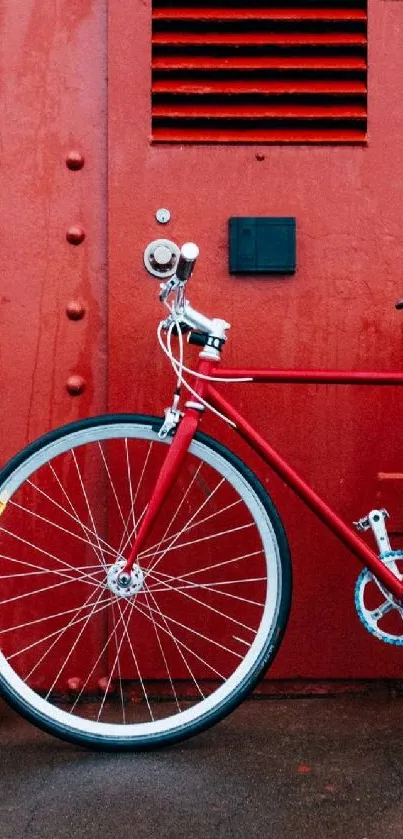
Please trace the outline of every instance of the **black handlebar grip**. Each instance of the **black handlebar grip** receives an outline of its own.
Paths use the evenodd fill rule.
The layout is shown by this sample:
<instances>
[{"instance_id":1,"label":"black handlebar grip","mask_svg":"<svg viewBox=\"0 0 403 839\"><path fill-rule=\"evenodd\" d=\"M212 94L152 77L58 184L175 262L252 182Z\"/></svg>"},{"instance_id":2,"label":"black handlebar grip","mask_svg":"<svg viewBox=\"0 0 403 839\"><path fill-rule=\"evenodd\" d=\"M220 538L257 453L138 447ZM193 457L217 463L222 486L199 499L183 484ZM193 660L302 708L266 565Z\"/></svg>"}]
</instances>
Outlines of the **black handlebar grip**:
<instances>
[{"instance_id":1,"label":"black handlebar grip","mask_svg":"<svg viewBox=\"0 0 403 839\"><path fill-rule=\"evenodd\" d=\"M193 344L199 346L206 346L209 337L207 333L200 332L196 331L191 331L188 340L188 344Z\"/></svg>"},{"instance_id":2,"label":"black handlebar grip","mask_svg":"<svg viewBox=\"0 0 403 839\"><path fill-rule=\"evenodd\" d=\"M186 282L190 277L194 268L195 263L199 255L199 249L197 245L191 242L188 242L183 245L181 249L179 258L175 273L177 278L181 282Z\"/></svg>"}]
</instances>

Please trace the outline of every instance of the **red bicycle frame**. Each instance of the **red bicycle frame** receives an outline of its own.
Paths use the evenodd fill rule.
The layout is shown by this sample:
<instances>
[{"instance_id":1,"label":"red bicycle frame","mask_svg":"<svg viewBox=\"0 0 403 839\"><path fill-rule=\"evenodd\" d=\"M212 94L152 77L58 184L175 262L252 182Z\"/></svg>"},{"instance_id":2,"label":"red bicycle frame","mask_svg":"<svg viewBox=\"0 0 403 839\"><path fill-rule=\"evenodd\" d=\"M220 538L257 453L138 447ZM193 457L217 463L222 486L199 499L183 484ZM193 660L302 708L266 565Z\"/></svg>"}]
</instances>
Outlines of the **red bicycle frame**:
<instances>
[{"instance_id":1,"label":"red bicycle frame","mask_svg":"<svg viewBox=\"0 0 403 839\"><path fill-rule=\"evenodd\" d=\"M309 485L273 448L213 385L205 379L197 378L192 381L193 390L234 423L235 429L240 435L327 526L377 578L399 602L403 602L403 584L355 532L351 526L347 525ZM219 379L233 379L246 380L250 383L303 383L381 385L403 385L403 373L360 372L312 370L252 369L230 369L216 368L213 360L200 359L196 372ZM201 419L202 412L191 403L185 407L184 413L166 457L147 509L124 571L130 572L162 504L174 482L184 457Z\"/></svg>"}]
</instances>

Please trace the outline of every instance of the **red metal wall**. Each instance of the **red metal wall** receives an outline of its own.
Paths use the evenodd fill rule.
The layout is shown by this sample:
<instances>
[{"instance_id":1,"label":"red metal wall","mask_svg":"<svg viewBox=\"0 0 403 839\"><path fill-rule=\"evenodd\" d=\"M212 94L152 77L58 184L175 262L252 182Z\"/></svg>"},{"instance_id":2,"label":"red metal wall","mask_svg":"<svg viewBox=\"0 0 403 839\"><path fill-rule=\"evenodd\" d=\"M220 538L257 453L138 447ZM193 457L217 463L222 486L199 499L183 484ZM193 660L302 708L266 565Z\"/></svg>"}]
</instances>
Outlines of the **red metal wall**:
<instances>
[{"instance_id":1,"label":"red metal wall","mask_svg":"<svg viewBox=\"0 0 403 839\"><path fill-rule=\"evenodd\" d=\"M1 139L1 211L0 292L1 366L0 449L2 462L24 444L46 430L78 416L101 411L106 403L106 76L106 2L48 2L44 0L8 0L1 5L0 31L1 89L0 101ZM79 227L86 236L82 245L69 244L66 237L71 228ZM84 155L84 167L76 171L66 166L72 153ZM66 387L86 387L80 398L73 399ZM86 312L80 320L71 320L71 312L81 308ZM84 381L69 380L79 375Z\"/></svg>"},{"instance_id":2,"label":"red metal wall","mask_svg":"<svg viewBox=\"0 0 403 839\"><path fill-rule=\"evenodd\" d=\"M403 292L403 153L402 149L403 5L392 0L369 0L369 138L367 147L243 146L150 145L151 1L136 0L71 2L9 1L3 3L2 43L2 150L1 395L1 461L39 433L68 419L101 411L107 399L110 410L161 411L166 404L172 379L156 345L155 327L161 311L157 301L158 282L141 267L144 247L161 234L179 243L194 238L202 253L191 288L192 303L232 321L231 340L225 351L225 364L384 369L401 369L402 323L392 304ZM287 386L239 388L238 404L349 521L385 500L389 485L378 473L403 472L399 430L401 393L394 389ZM400 653L367 636L355 615L352 590L360 567L289 492L251 457L279 507L290 537L295 569L294 605L288 635L271 674L280 677L345 677L400 676ZM234 215L297 216L298 270L294 277L270 279L228 275L227 219ZM397 480L397 496L390 508L397 531L403 531L401 484ZM86 314L77 322L66 317L66 305L82 299ZM83 377L87 388L75 397L65 389L70 375ZM65 158L76 149L86 157L80 171L68 170ZM76 224L87 234L79 246L68 244L65 232ZM163 228L155 222L155 211L168 206L173 220ZM230 433L211 424L232 445ZM109 286L105 279L107 249Z\"/></svg>"}]
</instances>

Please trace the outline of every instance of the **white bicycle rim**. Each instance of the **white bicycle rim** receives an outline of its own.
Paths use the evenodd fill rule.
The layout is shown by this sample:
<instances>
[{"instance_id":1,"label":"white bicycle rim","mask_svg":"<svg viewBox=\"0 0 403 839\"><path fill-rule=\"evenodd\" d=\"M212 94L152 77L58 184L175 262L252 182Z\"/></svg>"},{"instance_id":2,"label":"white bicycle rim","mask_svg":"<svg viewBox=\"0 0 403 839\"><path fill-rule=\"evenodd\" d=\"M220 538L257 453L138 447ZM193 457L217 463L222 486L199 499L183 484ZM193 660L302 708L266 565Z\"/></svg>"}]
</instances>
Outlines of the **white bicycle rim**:
<instances>
[{"instance_id":1,"label":"white bicycle rim","mask_svg":"<svg viewBox=\"0 0 403 839\"><path fill-rule=\"evenodd\" d=\"M277 619L282 592L281 559L278 541L267 511L258 495L250 484L231 462L205 443L195 439L188 451L212 467L229 482L248 508L260 535L267 568L267 577L270 583L266 588L266 598L259 628L251 646L230 677L211 694L191 707L160 720L122 724L103 722L74 715L52 704L29 687L14 670L4 655L0 651L0 679L17 702L23 703L37 719L38 723L50 729L54 726L67 735L83 740L92 738L96 741L115 744L151 740L174 739L175 735L200 724L219 709L229 703L232 697L260 666L272 644L272 639L277 627ZM89 443L119 438L150 440L162 445L162 441L148 423L118 422L94 425L70 432L45 444L22 461L0 486L0 499L11 499L16 491L34 472L54 458L63 453Z\"/></svg>"}]
</instances>

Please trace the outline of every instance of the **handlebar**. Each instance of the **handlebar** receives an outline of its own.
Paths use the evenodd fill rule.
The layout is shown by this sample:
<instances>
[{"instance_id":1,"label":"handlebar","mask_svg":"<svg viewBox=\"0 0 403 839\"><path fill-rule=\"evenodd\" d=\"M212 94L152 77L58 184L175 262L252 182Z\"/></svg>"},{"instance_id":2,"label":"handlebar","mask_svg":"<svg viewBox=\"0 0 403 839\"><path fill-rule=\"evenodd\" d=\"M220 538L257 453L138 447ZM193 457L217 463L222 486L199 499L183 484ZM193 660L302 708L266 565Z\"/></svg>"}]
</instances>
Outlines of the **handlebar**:
<instances>
[{"instance_id":1,"label":"handlebar","mask_svg":"<svg viewBox=\"0 0 403 839\"><path fill-rule=\"evenodd\" d=\"M183 304L184 294L184 287L192 273L197 259L199 255L199 249L196 244L189 242L183 245L181 249L180 254L175 273L168 281L160 286L161 289L159 297L161 302L164 302L175 289L177 297L177 304Z\"/></svg>"},{"instance_id":2,"label":"handlebar","mask_svg":"<svg viewBox=\"0 0 403 839\"><path fill-rule=\"evenodd\" d=\"M160 286L160 301L165 302L171 293L175 292L175 300L170 308L172 313L160 325L165 329L174 328L177 334L178 329L182 332L190 331L196 334L195 338L189 339L189 343L195 343L204 346L209 342L210 338L215 340L221 345L226 339L226 330L230 328L230 324L219 318L210 318L193 308L185 297L185 286L192 273L199 254L199 247L191 241L182 246L175 274L165 283ZM216 354L219 350L213 342L211 352Z\"/></svg>"},{"instance_id":3,"label":"handlebar","mask_svg":"<svg viewBox=\"0 0 403 839\"><path fill-rule=\"evenodd\" d=\"M199 248L195 243L189 242L183 245L180 252L180 255L176 269L175 274L178 281L184 283L189 279L193 271L197 259L199 255Z\"/></svg>"}]
</instances>

